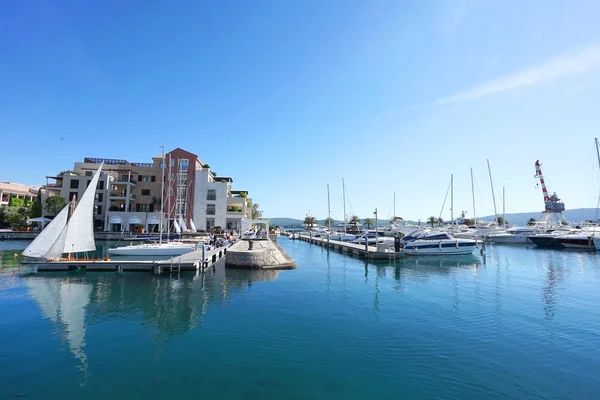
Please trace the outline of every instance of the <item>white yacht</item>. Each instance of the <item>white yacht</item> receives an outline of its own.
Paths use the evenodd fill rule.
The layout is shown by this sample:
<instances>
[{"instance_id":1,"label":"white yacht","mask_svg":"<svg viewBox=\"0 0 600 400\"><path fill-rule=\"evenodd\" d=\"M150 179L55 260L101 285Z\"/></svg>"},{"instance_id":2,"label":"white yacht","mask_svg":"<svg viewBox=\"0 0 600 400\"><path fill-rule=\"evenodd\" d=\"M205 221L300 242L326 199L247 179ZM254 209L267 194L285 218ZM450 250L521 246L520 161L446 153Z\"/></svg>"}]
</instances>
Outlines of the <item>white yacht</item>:
<instances>
[{"instance_id":1,"label":"white yacht","mask_svg":"<svg viewBox=\"0 0 600 400\"><path fill-rule=\"evenodd\" d=\"M446 232L432 232L422 231L422 234L408 235L404 239L412 240L406 243L403 250L404 254L412 256L447 255L465 255L472 254L475 250L479 248L479 241L472 239L455 238Z\"/></svg>"},{"instance_id":2,"label":"white yacht","mask_svg":"<svg viewBox=\"0 0 600 400\"><path fill-rule=\"evenodd\" d=\"M172 242L165 242L161 243L153 243L125 246L107 249L108 254L119 256L176 256L192 252L198 248L198 244L194 243Z\"/></svg>"},{"instance_id":3,"label":"white yacht","mask_svg":"<svg viewBox=\"0 0 600 400\"><path fill-rule=\"evenodd\" d=\"M365 244L365 240L370 245L375 245L379 243L393 243L395 238L391 237L385 236L383 231L377 232L373 231L368 231L356 237L352 241L351 239L351 243L358 244Z\"/></svg>"},{"instance_id":4,"label":"white yacht","mask_svg":"<svg viewBox=\"0 0 600 400\"><path fill-rule=\"evenodd\" d=\"M507 231L501 232L488 234L485 238L485 240L493 243L504 244L533 244L533 242L527 237L540 233L540 230L534 227L514 227L506 230Z\"/></svg>"}]
</instances>

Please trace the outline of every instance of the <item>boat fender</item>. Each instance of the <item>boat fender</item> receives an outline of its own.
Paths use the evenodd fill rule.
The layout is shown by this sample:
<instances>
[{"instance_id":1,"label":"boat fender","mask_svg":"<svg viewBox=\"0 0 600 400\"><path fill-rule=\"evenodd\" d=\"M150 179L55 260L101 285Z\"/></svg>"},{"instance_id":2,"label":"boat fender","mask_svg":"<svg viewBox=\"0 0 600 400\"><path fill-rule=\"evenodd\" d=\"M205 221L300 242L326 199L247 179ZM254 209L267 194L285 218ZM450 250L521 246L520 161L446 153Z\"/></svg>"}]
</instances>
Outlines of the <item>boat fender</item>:
<instances>
[{"instance_id":1,"label":"boat fender","mask_svg":"<svg viewBox=\"0 0 600 400\"><path fill-rule=\"evenodd\" d=\"M459 248L459 244L457 239L455 243L457 250Z\"/></svg>"},{"instance_id":2,"label":"boat fender","mask_svg":"<svg viewBox=\"0 0 600 400\"><path fill-rule=\"evenodd\" d=\"M439 245L439 249L441 252L442 248L442 243L440 240Z\"/></svg>"}]
</instances>

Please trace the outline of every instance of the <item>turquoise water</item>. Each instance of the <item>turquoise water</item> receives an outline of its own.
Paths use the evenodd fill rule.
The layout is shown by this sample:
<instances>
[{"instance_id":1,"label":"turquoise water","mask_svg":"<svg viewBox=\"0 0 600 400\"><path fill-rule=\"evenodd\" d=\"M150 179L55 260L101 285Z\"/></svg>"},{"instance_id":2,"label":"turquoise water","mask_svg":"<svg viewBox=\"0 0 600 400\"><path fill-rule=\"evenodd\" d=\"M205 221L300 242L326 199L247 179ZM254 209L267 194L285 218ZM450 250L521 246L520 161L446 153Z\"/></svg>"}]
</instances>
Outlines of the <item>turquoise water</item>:
<instances>
[{"instance_id":1,"label":"turquoise water","mask_svg":"<svg viewBox=\"0 0 600 400\"><path fill-rule=\"evenodd\" d=\"M0 299L0 399L22 396L33 399L318 399L331 398L358 399L600 399L600 254L489 246L486 257L422 258L370 263L305 243L280 239L281 246L298 262L294 271L253 272L224 269L220 264L214 272L156 277L145 273L83 273L19 276L11 266L13 251L1 252ZM0 248L9 249L12 245L0 241Z\"/></svg>"}]
</instances>

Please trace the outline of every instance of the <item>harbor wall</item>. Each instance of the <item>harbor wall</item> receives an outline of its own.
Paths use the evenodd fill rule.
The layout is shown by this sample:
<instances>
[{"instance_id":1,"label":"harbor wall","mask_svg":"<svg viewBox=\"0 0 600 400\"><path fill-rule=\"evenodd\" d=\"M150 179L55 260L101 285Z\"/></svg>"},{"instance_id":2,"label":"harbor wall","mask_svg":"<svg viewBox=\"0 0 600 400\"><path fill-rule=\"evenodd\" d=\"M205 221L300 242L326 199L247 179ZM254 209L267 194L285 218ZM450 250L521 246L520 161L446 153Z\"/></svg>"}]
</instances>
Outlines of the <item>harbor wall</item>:
<instances>
[{"instance_id":1,"label":"harbor wall","mask_svg":"<svg viewBox=\"0 0 600 400\"><path fill-rule=\"evenodd\" d=\"M271 240L241 240L228 249L225 259L225 263L226 267L248 269L295 269L296 265L295 261L289 257L281 247ZM252 249L249 248L252 241Z\"/></svg>"}]
</instances>

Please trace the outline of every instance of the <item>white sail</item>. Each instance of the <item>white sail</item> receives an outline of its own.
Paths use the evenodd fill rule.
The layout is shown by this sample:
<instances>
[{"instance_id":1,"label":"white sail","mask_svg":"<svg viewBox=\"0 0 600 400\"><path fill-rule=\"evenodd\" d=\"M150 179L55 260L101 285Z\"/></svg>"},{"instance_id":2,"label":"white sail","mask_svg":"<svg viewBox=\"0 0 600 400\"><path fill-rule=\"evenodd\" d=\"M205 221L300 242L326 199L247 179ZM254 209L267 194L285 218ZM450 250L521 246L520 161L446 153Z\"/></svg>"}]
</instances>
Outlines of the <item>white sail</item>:
<instances>
[{"instance_id":1,"label":"white sail","mask_svg":"<svg viewBox=\"0 0 600 400\"><path fill-rule=\"evenodd\" d=\"M45 257L46 252L50 249L65 226L67 222L69 204L67 204L60 212L23 252L22 255L30 257L34 257L38 258Z\"/></svg>"},{"instance_id":2,"label":"white sail","mask_svg":"<svg viewBox=\"0 0 600 400\"><path fill-rule=\"evenodd\" d=\"M84 283L63 283L60 292L60 317L66 328L66 335L70 350L74 356L86 364L87 357L84 351L85 343L85 332L86 328L85 319L86 308L90 302L92 286Z\"/></svg>"},{"instance_id":3,"label":"white sail","mask_svg":"<svg viewBox=\"0 0 600 400\"><path fill-rule=\"evenodd\" d=\"M102 167L102 163L98 168L86 190L77 205L71 217L68 222L65 240L63 248L63 253L73 253L91 251L95 250L93 213L96 188Z\"/></svg>"},{"instance_id":4,"label":"white sail","mask_svg":"<svg viewBox=\"0 0 600 400\"><path fill-rule=\"evenodd\" d=\"M181 233L181 229L177 221L175 219L173 222L174 228L177 234Z\"/></svg>"},{"instance_id":5,"label":"white sail","mask_svg":"<svg viewBox=\"0 0 600 400\"><path fill-rule=\"evenodd\" d=\"M54 243L43 256L43 258L48 259L58 259L62 257L66 237L67 233L67 226L65 226Z\"/></svg>"},{"instance_id":6,"label":"white sail","mask_svg":"<svg viewBox=\"0 0 600 400\"><path fill-rule=\"evenodd\" d=\"M192 231L193 232L197 232L197 229L192 219L190 219L190 227Z\"/></svg>"},{"instance_id":7,"label":"white sail","mask_svg":"<svg viewBox=\"0 0 600 400\"><path fill-rule=\"evenodd\" d=\"M182 231L185 232L187 231L187 227L184 219L180 216L179 220L179 224L181 228Z\"/></svg>"}]
</instances>

